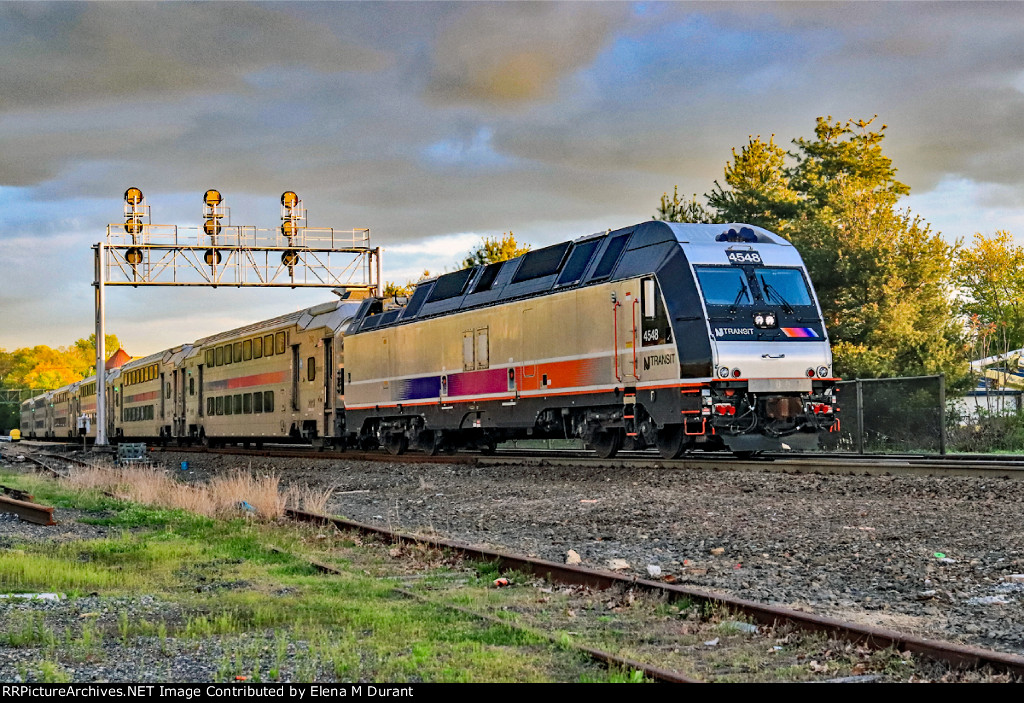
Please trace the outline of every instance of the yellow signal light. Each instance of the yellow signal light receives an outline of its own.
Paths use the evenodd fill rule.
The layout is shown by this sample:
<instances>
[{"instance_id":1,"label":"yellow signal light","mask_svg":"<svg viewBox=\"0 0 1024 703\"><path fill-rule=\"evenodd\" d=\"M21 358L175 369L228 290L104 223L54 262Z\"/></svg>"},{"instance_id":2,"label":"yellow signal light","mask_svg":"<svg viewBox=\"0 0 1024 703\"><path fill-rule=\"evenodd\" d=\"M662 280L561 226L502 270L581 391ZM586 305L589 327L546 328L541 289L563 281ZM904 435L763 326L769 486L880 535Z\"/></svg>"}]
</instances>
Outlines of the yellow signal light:
<instances>
[{"instance_id":1,"label":"yellow signal light","mask_svg":"<svg viewBox=\"0 0 1024 703\"><path fill-rule=\"evenodd\" d=\"M290 268L294 266L298 263L299 258L297 252L294 250L286 250L282 255L282 263Z\"/></svg>"},{"instance_id":2,"label":"yellow signal light","mask_svg":"<svg viewBox=\"0 0 1024 703\"><path fill-rule=\"evenodd\" d=\"M137 235L141 233L143 228L143 225L140 217L136 216L131 216L125 221L124 228L125 232L132 235Z\"/></svg>"},{"instance_id":3,"label":"yellow signal light","mask_svg":"<svg viewBox=\"0 0 1024 703\"><path fill-rule=\"evenodd\" d=\"M210 189L205 192L204 201L208 207L214 207L218 205L222 202L222 195L218 190Z\"/></svg>"},{"instance_id":4,"label":"yellow signal light","mask_svg":"<svg viewBox=\"0 0 1024 703\"><path fill-rule=\"evenodd\" d=\"M287 220L282 223L280 230L285 237L290 238L297 234L298 228L295 222L291 220Z\"/></svg>"},{"instance_id":5,"label":"yellow signal light","mask_svg":"<svg viewBox=\"0 0 1024 703\"><path fill-rule=\"evenodd\" d=\"M143 199L143 193L138 187L129 187L125 192L124 196L125 202L131 205L138 205Z\"/></svg>"},{"instance_id":6,"label":"yellow signal light","mask_svg":"<svg viewBox=\"0 0 1024 703\"><path fill-rule=\"evenodd\" d=\"M218 250L212 249L205 250L204 259L208 265L212 265L221 263L221 256Z\"/></svg>"},{"instance_id":7,"label":"yellow signal light","mask_svg":"<svg viewBox=\"0 0 1024 703\"><path fill-rule=\"evenodd\" d=\"M291 209L295 207L299 202L297 194L292 191L285 191L281 197L281 204L286 208Z\"/></svg>"},{"instance_id":8,"label":"yellow signal light","mask_svg":"<svg viewBox=\"0 0 1024 703\"><path fill-rule=\"evenodd\" d=\"M218 219L211 218L204 221L204 232L209 236L214 236L220 233L221 229L220 223Z\"/></svg>"},{"instance_id":9,"label":"yellow signal light","mask_svg":"<svg viewBox=\"0 0 1024 703\"><path fill-rule=\"evenodd\" d=\"M125 254L125 261L134 267L141 263L143 259L142 249L136 247L132 247L127 250Z\"/></svg>"}]
</instances>

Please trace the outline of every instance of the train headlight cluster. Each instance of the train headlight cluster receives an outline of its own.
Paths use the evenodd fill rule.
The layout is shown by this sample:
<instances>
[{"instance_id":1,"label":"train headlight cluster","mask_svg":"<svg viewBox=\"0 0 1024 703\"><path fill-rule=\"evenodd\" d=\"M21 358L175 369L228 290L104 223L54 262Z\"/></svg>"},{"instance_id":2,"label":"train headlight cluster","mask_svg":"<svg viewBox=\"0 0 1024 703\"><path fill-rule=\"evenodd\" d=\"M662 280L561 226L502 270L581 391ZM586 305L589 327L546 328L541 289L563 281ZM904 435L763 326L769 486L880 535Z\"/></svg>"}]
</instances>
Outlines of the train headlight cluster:
<instances>
[{"instance_id":1,"label":"train headlight cluster","mask_svg":"<svg viewBox=\"0 0 1024 703\"><path fill-rule=\"evenodd\" d=\"M753 318L753 323L755 327L764 329L775 328L777 325L777 318L775 314L771 312L755 312Z\"/></svg>"},{"instance_id":2,"label":"train headlight cluster","mask_svg":"<svg viewBox=\"0 0 1024 703\"><path fill-rule=\"evenodd\" d=\"M817 368L817 373L819 377L825 378L830 376L828 367L823 365Z\"/></svg>"},{"instance_id":3,"label":"train headlight cluster","mask_svg":"<svg viewBox=\"0 0 1024 703\"><path fill-rule=\"evenodd\" d=\"M730 369L726 367L721 367L718 371L718 375L722 378L728 378L730 371Z\"/></svg>"}]
</instances>

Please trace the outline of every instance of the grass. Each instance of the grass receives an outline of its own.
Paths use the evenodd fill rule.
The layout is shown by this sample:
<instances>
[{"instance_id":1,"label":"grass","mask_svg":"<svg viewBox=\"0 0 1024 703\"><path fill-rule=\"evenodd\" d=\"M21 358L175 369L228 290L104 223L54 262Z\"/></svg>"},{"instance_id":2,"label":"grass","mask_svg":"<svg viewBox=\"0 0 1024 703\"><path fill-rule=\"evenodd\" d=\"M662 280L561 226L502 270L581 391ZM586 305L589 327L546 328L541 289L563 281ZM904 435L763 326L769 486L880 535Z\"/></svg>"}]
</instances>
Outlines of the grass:
<instances>
[{"instance_id":1,"label":"grass","mask_svg":"<svg viewBox=\"0 0 1024 703\"><path fill-rule=\"evenodd\" d=\"M8 646L46 653L24 669L30 680L63 681L79 662L106 662L138 638L150 638L164 653L194 651L190 642L215 642L219 655L209 662L211 679L229 682L242 675L249 681L307 680L454 681L577 681L584 677L607 681L607 672L579 655L504 626L489 624L440 606L412 601L396 593L392 559L387 545L339 533L317 540L317 530L252 519L231 510L220 510L218 520L166 505L148 506L95 492L107 485L90 478L91 488L53 484L22 476L5 475L1 482L30 488L40 500L67 507L88 506L85 522L107 530L102 538L54 543L25 542L0 551L0 591L63 591L70 596L62 605L78 616L64 632L55 632L47 613L26 602L0 620L0 636ZM164 605L153 617L132 615L123 607L101 608L82 596L96 593L101 600L135 598L145 593ZM340 576L324 576L296 553L353 566ZM413 561L440 560L444 556L406 547L402 552Z\"/></svg>"},{"instance_id":2,"label":"grass","mask_svg":"<svg viewBox=\"0 0 1024 703\"><path fill-rule=\"evenodd\" d=\"M473 682L566 681L642 682L639 671L606 671L578 652L579 643L703 679L730 682L813 681L872 672L891 680L908 680L917 665L894 652L876 652L779 627L749 632L735 612L697 601L675 601L622 589L598 592L545 584L526 574L502 571L492 562L463 562L447 552L406 543L394 544L322 527L282 524L229 509L216 519L166 505L149 506L26 477L0 476L0 482L28 488L40 501L89 507L85 522L107 529L106 537L51 545L28 542L0 552L0 590L61 590L73 595L64 605L80 616L73 628L60 633L29 603L0 621L0 637L11 647L39 650L40 657L22 678L58 680L81 661L104 661L115 648L146 637L166 656L187 656L201 646L208 655L209 678L219 681L314 681ZM81 595L96 591L101 599L151 596L165 606L146 618L132 617L124 609L87 613ZM309 559L339 567L343 575L324 575L309 565ZM455 611L448 604L503 620L498 624ZM396 585L423 597L423 601L408 598L395 591ZM511 581L508 587L493 586L499 576Z\"/></svg>"}]
</instances>

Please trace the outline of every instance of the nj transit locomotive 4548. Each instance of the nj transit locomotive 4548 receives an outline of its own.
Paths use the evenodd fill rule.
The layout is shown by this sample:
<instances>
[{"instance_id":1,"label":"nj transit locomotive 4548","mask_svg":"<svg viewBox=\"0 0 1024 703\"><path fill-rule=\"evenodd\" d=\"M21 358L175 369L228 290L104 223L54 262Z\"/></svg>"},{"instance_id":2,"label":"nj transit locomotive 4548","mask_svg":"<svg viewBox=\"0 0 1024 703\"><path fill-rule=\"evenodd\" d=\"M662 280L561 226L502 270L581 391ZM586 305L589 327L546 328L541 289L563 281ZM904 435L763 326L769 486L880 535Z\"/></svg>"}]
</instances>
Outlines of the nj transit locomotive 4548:
<instances>
[{"instance_id":1,"label":"nj transit locomotive 4548","mask_svg":"<svg viewBox=\"0 0 1024 703\"><path fill-rule=\"evenodd\" d=\"M390 308L380 299L334 301L189 343L132 361L107 376L108 436L115 441L260 442L304 440L337 445L379 446L398 454L411 447L433 452L469 447L491 452L502 439L579 437L607 458L622 448L656 447L662 456L673 457L690 448L731 450L740 454L789 447L803 450L816 445L818 433L835 426L831 355L820 312L801 259L790 243L760 228L740 224L703 225L651 222L541 248L509 261L457 271L420 283L406 306ZM96 379L88 378L22 404L22 429L27 437L95 436Z\"/></svg>"},{"instance_id":2,"label":"nj transit locomotive 4548","mask_svg":"<svg viewBox=\"0 0 1024 703\"><path fill-rule=\"evenodd\" d=\"M651 222L537 249L513 260L453 272L419 284L406 307L386 311L380 300L365 300L346 332L346 431L363 446L381 444L397 455L411 446L436 451L467 446L490 452L501 441L516 438L580 438L606 458L623 448L656 447L663 458L676 457L689 448L728 449L740 455L766 450L814 448L819 433L836 426L831 350L820 310L799 253L786 240L755 226Z\"/></svg>"}]
</instances>

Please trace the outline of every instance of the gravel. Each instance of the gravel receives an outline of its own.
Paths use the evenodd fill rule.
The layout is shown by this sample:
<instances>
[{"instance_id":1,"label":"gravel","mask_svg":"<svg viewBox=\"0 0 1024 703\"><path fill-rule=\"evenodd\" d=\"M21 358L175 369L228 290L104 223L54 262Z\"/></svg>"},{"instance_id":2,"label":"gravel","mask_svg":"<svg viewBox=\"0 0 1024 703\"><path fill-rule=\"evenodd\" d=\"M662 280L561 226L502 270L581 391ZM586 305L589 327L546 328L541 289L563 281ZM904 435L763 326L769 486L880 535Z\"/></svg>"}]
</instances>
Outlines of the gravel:
<instances>
[{"instance_id":1,"label":"gravel","mask_svg":"<svg viewBox=\"0 0 1024 703\"><path fill-rule=\"evenodd\" d=\"M165 452L156 456L185 480L202 480L214 473L237 468L281 475L282 482L335 487L327 512L362 522L426 533L563 562L572 549L587 567L607 568L616 559L629 565L623 572L646 578L660 569L660 579L920 635L1024 654L1024 505L1024 483L1005 479L823 475L665 469L458 465L352 461L340 456L322 460L215 456ZM124 658L110 656L107 665L74 674L76 680L209 680L227 655L217 639L175 643L170 654L154 639L138 638ZM113 619L121 609L138 618L166 606L148 596L117 602L0 601L0 619L18 610L63 609L65 621L75 623L94 606ZM17 539L84 539L104 536L106 528L75 524L72 511L60 510L58 527L43 527L0 518L0 548ZM15 680L22 675L11 656L32 656L26 649L0 648L0 679ZM253 652L270 647L271 632L264 642L254 642ZM188 472L178 469L182 460L190 462Z\"/></svg>"},{"instance_id":2,"label":"gravel","mask_svg":"<svg viewBox=\"0 0 1024 703\"><path fill-rule=\"evenodd\" d=\"M284 481L336 487L328 512L358 521L436 535L563 562L571 549L580 555L583 566L608 569L615 559L630 565L624 572L649 579L649 566L659 567L663 579L750 599L924 636L1024 654L1024 484L1004 478L871 476L762 473L748 471L528 466L483 466L279 458L203 457L169 452L159 455L170 467L188 459L195 478L234 467L278 473Z\"/></svg>"}]
</instances>

